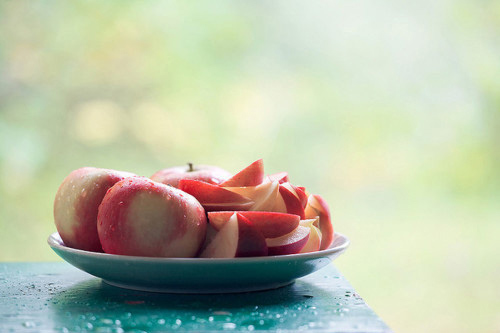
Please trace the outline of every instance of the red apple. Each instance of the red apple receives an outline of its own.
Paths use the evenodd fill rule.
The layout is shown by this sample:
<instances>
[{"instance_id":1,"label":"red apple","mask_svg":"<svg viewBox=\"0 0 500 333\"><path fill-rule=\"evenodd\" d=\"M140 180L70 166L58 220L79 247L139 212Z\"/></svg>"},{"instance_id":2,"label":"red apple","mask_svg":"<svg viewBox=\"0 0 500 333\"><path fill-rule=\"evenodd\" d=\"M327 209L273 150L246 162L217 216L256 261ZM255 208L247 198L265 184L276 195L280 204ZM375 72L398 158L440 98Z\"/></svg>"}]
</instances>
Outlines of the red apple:
<instances>
[{"instance_id":1,"label":"red apple","mask_svg":"<svg viewBox=\"0 0 500 333\"><path fill-rule=\"evenodd\" d=\"M300 222L300 226L307 227L311 229L310 235L307 242L300 252L301 253L305 253L318 251L320 249L322 234L321 236L321 231L313 224L317 222L318 218L314 218L316 219L311 219L301 220Z\"/></svg>"},{"instance_id":2,"label":"red apple","mask_svg":"<svg viewBox=\"0 0 500 333\"><path fill-rule=\"evenodd\" d=\"M264 173L263 160L259 159L248 166L227 180L220 184L221 186L226 187L256 186L262 183L264 179Z\"/></svg>"},{"instance_id":3,"label":"red apple","mask_svg":"<svg viewBox=\"0 0 500 333\"><path fill-rule=\"evenodd\" d=\"M253 226L251 222L240 214L234 213L221 230L217 234L212 241L201 254L200 257L205 258L229 258L242 257L263 256L267 255L267 250L266 241L263 235Z\"/></svg>"},{"instance_id":4,"label":"red apple","mask_svg":"<svg viewBox=\"0 0 500 333\"><path fill-rule=\"evenodd\" d=\"M289 182L289 177L287 172L280 172L268 176L268 179L271 181L278 181L280 184L285 182Z\"/></svg>"},{"instance_id":5,"label":"red apple","mask_svg":"<svg viewBox=\"0 0 500 333\"><path fill-rule=\"evenodd\" d=\"M99 239L97 231L97 220L98 208L107 190L117 182L127 177L136 176L131 173L113 170L88 167L84 167L73 171L64 179L57 192L54 203L54 218L56 227L60 235L66 246L89 251L102 252L102 248Z\"/></svg>"},{"instance_id":6,"label":"red apple","mask_svg":"<svg viewBox=\"0 0 500 333\"><path fill-rule=\"evenodd\" d=\"M319 195L310 195L308 199L307 205L305 209L305 214L307 219L319 217L318 221L316 226L321 230L322 235L322 239L320 249L322 250L326 249L332 245L334 237L334 229L332 224L330 211L328 205L324 199Z\"/></svg>"},{"instance_id":7,"label":"red apple","mask_svg":"<svg viewBox=\"0 0 500 333\"><path fill-rule=\"evenodd\" d=\"M212 184L220 184L232 176L228 171L216 166L202 165L194 165L190 162L185 166L179 166L163 169L158 171L150 177L152 180L176 187L181 179L189 179L203 181Z\"/></svg>"},{"instance_id":8,"label":"red apple","mask_svg":"<svg viewBox=\"0 0 500 333\"><path fill-rule=\"evenodd\" d=\"M284 183L279 185L279 191L282 197L285 204L287 213L299 215L301 219L305 218L304 208L298 196L295 194L293 189L289 189L290 183Z\"/></svg>"},{"instance_id":9,"label":"red apple","mask_svg":"<svg viewBox=\"0 0 500 333\"><path fill-rule=\"evenodd\" d=\"M305 208L307 204L308 198L308 196L304 187L301 187L292 185L292 187L299 200L300 201L303 208Z\"/></svg>"},{"instance_id":10,"label":"red apple","mask_svg":"<svg viewBox=\"0 0 500 333\"><path fill-rule=\"evenodd\" d=\"M251 199L254 203L249 210L258 211L272 211L276 198L279 194L278 189L279 185L278 182L265 182L261 184L256 186L240 187L223 187L226 189Z\"/></svg>"},{"instance_id":11,"label":"red apple","mask_svg":"<svg viewBox=\"0 0 500 333\"><path fill-rule=\"evenodd\" d=\"M203 206L207 211L222 210L248 210L254 203L251 199L234 192L228 190L222 187L195 180L184 179L179 181L179 189L194 196Z\"/></svg>"},{"instance_id":12,"label":"red apple","mask_svg":"<svg viewBox=\"0 0 500 333\"><path fill-rule=\"evenodd\" d=\"M204 209L194 197L178 189L141 177L125 179L115 184L106 194L99 208L98 217L98 233L103 249L106 253L123 255L157 257L194 257L198 252L204 240L206 233L206 217Z\"/></svg>"},{"instance_id":13,"label":"red apple","mask_svg":"<svg viewBox=\"0 0 500 333\"><path fill-rule=\"evenodd\" d=\"M248 211L244 212L238 212L238 214L246 218L262 233L265 238L273 238L285 235L296 229L299 224L300 218L296 215L283 213L256 211ZM209 224L218 230L221 230L234 214L234 211L221 211L217 212L209 212L208 215Z\"/></svg>"},{"instance_id":14,"label":"red apple","mask_svg":"<svg viewBox=\"0 0 500 333\"><path fill-rule=\"evenodd\" d=\"M309 238L311 230L309 227L299 226L290 233L283 236L275 238L270 238L266 239L266 243L268 247L268 255L280 255L295 254L300 252L306 244Z\"/></svg>"}]
</instances>

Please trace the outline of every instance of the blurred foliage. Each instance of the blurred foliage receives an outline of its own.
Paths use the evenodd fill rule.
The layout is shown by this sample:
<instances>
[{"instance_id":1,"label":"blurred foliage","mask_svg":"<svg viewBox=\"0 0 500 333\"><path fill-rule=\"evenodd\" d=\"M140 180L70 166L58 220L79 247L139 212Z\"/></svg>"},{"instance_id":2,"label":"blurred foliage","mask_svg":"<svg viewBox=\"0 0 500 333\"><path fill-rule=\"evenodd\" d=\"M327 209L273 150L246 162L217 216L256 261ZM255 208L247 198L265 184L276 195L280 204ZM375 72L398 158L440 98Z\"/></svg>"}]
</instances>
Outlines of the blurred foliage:
<instances>
[{"instance_id":1,"label":"blurred foliage","mask_svg":"<svg viewBox=\"0 0 500 333\"><path fill-rule=\"evenodd\" d=\"M1 1L0 9L0 261L58 260L44 241L54 229L51 203L60 182L72 170L85 165L126 170L147 176L163 167L191 162L220 165L234 172L261 156L269 173L289 170L292 181L326 197L334 213L336 229L352 238L352 247L336 262L364 298L398 332L483 332L500 330L500 303L498 245L500 213L500 1L451 0L414 2L375 2L221 1L199 2L169 1L91 1Z\"/></svg>"}]
</instances>

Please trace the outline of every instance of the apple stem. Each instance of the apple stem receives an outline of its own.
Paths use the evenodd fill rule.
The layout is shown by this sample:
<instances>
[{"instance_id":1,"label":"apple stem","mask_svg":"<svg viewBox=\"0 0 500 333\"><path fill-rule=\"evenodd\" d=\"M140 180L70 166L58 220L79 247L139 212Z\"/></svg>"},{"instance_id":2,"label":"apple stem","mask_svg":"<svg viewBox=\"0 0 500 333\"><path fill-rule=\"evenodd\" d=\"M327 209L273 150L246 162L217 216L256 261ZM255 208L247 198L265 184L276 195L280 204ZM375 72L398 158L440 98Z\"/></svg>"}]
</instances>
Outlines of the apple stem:
<instances>
[{"instance_id":1,"label":"apple stem","mask_svg":"<svg viewBox=\"0 0 500 333\"><path fill-rule=\"evenodd\" d=\"M194 171L193 164L193 163L188 162L188 167L189 167L188 171L190 172Z\"/></svg>"}]
</instances>

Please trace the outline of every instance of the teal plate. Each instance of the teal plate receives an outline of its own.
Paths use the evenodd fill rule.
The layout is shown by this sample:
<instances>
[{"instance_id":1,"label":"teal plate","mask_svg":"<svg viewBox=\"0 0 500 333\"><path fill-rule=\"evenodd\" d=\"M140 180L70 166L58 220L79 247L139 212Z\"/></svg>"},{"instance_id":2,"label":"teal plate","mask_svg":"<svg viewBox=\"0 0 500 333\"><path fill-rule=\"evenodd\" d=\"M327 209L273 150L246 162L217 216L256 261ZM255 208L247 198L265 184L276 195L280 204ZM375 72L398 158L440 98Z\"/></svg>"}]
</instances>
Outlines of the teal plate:
<instances>
[{"instance_id":1,"label":"teal plate","mask_svg":"<svg viewBox=\"0 0 500 333\"><path fill-rule=\"evenodd\" d=\"M48 243L59 256L72 265L90 274L100 278L105 282L111 285L123 288L154 292L179 293L227 293L257 291L276 288L290 284L296 279L305 276L326 266L346 250L350 242L344 235L336 233L332 246L325 250L308 253L289 255L223 259L191 258L162 258L116 255L79 250L65 246L57 232L49 236Z\"/></svg>"}]
</instances>

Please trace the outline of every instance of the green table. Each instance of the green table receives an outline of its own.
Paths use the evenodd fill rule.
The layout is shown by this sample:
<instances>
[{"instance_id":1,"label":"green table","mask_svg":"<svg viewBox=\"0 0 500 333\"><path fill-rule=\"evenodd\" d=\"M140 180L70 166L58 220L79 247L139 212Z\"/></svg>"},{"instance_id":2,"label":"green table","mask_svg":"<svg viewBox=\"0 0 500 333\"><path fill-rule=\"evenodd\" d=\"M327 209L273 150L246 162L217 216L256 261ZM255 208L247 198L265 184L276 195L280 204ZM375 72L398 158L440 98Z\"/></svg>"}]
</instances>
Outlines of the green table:
<instances>
[{"instance_id":1,"label":"green table","mask_svg":"<svg viewBox=\"0 0 500 333\"><path fill-rule=\"evenodd\" d=\"M147 332L179 330L200 332L225 330L242 331L264 330L285 332L302 330L318 332L390 332L389 328L366 304L333 264L297 281L292 285L269 291L233 294L193 295L148 293L112 287L66 263L0 263L0 332L18 331L39 332Z\"/></svg>"}]
</instances>

